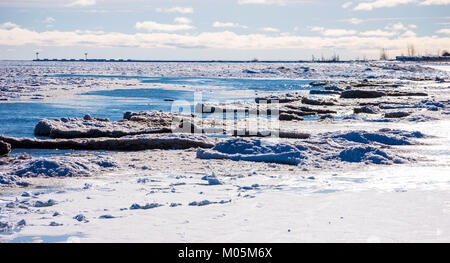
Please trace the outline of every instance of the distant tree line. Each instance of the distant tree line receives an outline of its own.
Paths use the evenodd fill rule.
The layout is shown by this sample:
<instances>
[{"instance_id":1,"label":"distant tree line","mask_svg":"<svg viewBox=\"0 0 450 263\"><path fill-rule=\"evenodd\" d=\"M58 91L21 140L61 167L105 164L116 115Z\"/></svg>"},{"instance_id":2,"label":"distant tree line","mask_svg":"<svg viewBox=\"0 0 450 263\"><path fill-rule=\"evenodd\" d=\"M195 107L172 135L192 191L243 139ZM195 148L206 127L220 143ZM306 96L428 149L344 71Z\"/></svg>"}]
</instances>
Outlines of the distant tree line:
<instances>
[{"instance_id":1,"label":"distant tree line","mask_svg":"<svg viewBox=\"0 0 450 263\"><path fill-rule=\"evenodd\" d=\"M407 47L407 56L410 57L421 56L419 53L418 55L415 47L413 44L408 44ZM380 60L386 61L384 60L389 60L389 57L386 49L384 48L383 47L380 51ZM442 56L446 57L450 56L450 52L446 50L445 50L441 53L439 49L436 56ZM400 55L403 56L403 55L404 54Z\"/></svg>"}]
</instances>

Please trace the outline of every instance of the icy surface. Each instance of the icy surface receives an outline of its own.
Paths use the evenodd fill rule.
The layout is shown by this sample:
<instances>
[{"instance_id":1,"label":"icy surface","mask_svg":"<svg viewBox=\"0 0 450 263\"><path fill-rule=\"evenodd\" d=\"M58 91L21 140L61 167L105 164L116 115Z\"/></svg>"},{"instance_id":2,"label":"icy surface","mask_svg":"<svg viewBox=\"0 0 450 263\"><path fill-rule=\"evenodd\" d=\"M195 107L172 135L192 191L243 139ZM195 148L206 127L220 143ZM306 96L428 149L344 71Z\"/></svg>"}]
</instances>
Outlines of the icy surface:
<instances>
[{"instance_id":1,"label":"icy surface","mask_svg":"<svg viewBox=\"0 0 450 263\"><path fill-rule=\"evenodd\" d=\"M78 138L74 139L50 139L22 138L5 137L0 135L0 139L9 143L15 148L38 149L59 149L82 150L99 150L122 151L137 151L151 149L186 149L195 147L210 148L214 146L214 140L205 136L186 134L147 134L143 135L127 136L117 138L102 137L100 138L90 138L82 139Z\"/></svg>"},{"instance_id":2,"label":"icy surface","mask_svg":"<svg viewBox=\"0 0 450 263\"><path fill-rule=\"evenodd\" d=\"M375 143L387 145L409 145L417 143L410 138L423 138L426 136L419 132L410 132L400 131L384 130L376 132L356 131L341 133L330 133L320 134L312 139L321 140L326 140L333 139L333 143L329 142L316 147L314 141L280 142L257 139L232 139L221 142L211 149L201 149L197 150L197 157L201 159L229 159L235 161L243 161L262 162L295 165L299 165L304 168L313 168L319 164L324 168L334 166L333 160L337 158L345 162L358 162L378 164L385 164L402 163L401 157L397 157L394 153L390 153L388 148L380 149L375 146L367 146ZM336 147L336 143L341 144Z\"/></svg>"},{"instance_id":3,"label":"icy surface","mask_svg":"<svg viewBox=\"0 0 450 263\"><path fill-rule=\"evenodd\" d=\"M5 187L18 185L21 186L26 186L29 184L25 178L34 178L38 177L42 178L63 177L77 177L90 176L103 171L111 170L118 167L118 164L112 159L108 157L96 156L91 156L90 158L78 157L61 157L45 159L47 158L38 158L22 157L4 159L0 165L1 170L0 175L0 187Z\"/></svg>"},{"instance_id":4,"label":"icy surface","mask_svg":"<svg viewBox=\"0 0 450 263\"><path fill-rule=\"evenodd\" d=\"M139 121L134 116L133 121L124 120L112 122L107 119L91 117L92 116L87 115L83 118L64 118L51 120L43 119L39 121L35 128L35 135L40 136L48 136L54 138L83 138L106 137L121 137L129 135L156 133L160 132L161 133L170 131L172 117L168 114L162 117L162 112L159 116L146 116L146 118Z\"/></svg>"},{"instance_id":5,"label":"icy surface","mask_svg":"<svg viewBox=\"0 0 450 263\"><path fill-rule=\"evenodd\" d=\"M349 141L360 143L367 144L379 143L389 145L409 145L413 144L412 138L423 138L427 136L419 132L392 131L392 130L387 129L376 132L357 131L345 132L341 134L335 135L330 134L329 136L335 139L343 139Z\"/></svg>"},{"instance_id":6,"label":"icy surface","mask_svg":"<svg viewBox=\"0 0 450 263\"><path fill-rule=\"evenodd\" d=\"M211 150L203 150L199 149L197 152L197 157L203 159L228 159L236 161L247 161L264 162L285 164L298 165L302 160L306 158L303 152L309 149L301 145L286 143L275 144L256 139L235 139L234 140L230 140L218 144Z\"/></svg>"},{"instance_id":7,"label":"icy surface","mask_svg":"<svg viewBox=\"0 0 450 263\"><path fill-rule=\"evenodd\" d=\"M396 242L401 241L446 242L450 240L449 192L450 98L448 65L386 62L269 64L265 63L43 63L45 62L0 62L0 133L16 143L51 145L51 150L13 148L9 156L0 158L0 242L213 242ZM190 104L194 91L202 91L205 99L198 115L205 115L207 127L212 129L221 115L207 110L211 106L218 109L247 109L250 116L256 115L258 97L281 101L280 109L286 118L280 124L285 134L305 134L309 136L277 139L252 137L240 139L220 134L196 137L183 135L187 142L203 143L208 149L173 147L179 143L179 134L145 135L112 138L114 132L141 130L156 127L166 127L167 123L144 125L147 116L158 117L157 110L170 110L172 100L187 99ZM35 126L44 118L48 120L50 129L91 137L93 129L107 137L70 139L32 138ZM79 145L109 143L128 151L54 149L59 143L69 141ZM341 98L342 93L353 90L383 92L383 96L375 98ZM250 130L249 121L240 114L235 121L238 130ZM159 142L168 138L168 145L149 149L140 146L144 141ZM385 118L397 112L407 112L409 117Z\"/></svg>"}]
</instances>

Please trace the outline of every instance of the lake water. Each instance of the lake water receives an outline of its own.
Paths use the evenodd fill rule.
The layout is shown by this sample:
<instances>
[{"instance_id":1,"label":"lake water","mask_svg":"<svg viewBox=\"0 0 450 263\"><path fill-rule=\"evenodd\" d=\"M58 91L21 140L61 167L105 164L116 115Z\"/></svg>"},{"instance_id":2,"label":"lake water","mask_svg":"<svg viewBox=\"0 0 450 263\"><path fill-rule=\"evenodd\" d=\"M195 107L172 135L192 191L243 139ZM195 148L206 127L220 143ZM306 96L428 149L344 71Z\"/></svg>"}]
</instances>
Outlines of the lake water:
<instances>
[{"instance_id":1,"label":"lake water","mask_svg":"<svg viewBox=\"0 0 450 263\"><path fill-rule=\"evenodd\" d=\"M137 89L115 89L83 93L73 98L56 102L40 103L0 103L0 134L17 137L34 137L34 127L41 118L81 117L87 114L94 116L116 120L122 119L124 111L162 110L170 112L173 102L167 100L184 100L190 102L194 102L194 92L193 87L201 87L203 102L216 101L220 102L238 100L253 100L258 92L280 92L312 89L308 84L312 81L306 80L240 79L212 78L160 77L125 76L85 75L55 75L48 78L100 78L137 79L143 83L182 85L174 89L151 88Z\"/></svg>"}]
</instances>

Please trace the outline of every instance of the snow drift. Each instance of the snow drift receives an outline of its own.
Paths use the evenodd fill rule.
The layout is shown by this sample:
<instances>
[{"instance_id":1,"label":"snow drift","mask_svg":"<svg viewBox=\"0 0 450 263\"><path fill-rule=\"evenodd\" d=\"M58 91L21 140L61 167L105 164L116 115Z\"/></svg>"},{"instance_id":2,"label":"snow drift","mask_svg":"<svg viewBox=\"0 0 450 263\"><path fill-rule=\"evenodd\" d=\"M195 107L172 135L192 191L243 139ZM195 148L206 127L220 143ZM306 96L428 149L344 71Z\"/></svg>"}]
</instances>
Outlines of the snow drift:
<instances>
[{"instance_id":1,"label":"snow drift","mask_svg":"<svg viewBox=\"0 0 450 263\"><path fill-rule=\"evenodd\" d=\"M236 161L246 161L263 162L296 165L300 164L303 159L307 158L303 153L309 149L299 144L289 143L272 143L258 139L232 139L217 144L212 150L197 150L197 157L201 159L228 159Z\"/></svg>"},{"instance_id":2,"label":"snow drift","mask_svg":"<svg viewBox=\"0 0 450 263\"><path fill-rule=\"evenodd\" d=\"M204 136L198 136L187 134L150 134L146 135L127 136L118 138L108 138L64 139L57 139L43 140L32 138L17 138L2 136L0 134L0 139L10 144L13 148L56 149L90 150L105 150L128 151L135 151L151 149L183 149L199 147L204 148L210 148L214 146L214 141L211 139Z\"/></svg>"},{"instance_id":3,"label":"snow drift","mask_svg":"<svg viewBox=\"0 0 450 263\"><path fill-rule=\"evenodd\" d=\"M273 163L292 165L300 165L306 168L319 167L332 167L337 164L333 161L359 163L386 164L404 163L407 159L397 155L394 152L389 146L409 145L416 144L413 138L423 138L426 136L419 132L410 132L394 130L383 130L376 132L356 131L318 134L310 141L304 141L292 140L280 142L258 139L232 139L218 143L213 149L199 149L197 152L197 158L204 159L227 159L235 161L247 161Z\"/></svg>"},{"instance_id":4,"label":"snow drift","mask_svg":"<svg viewBox=\"0 0 450 263\"><path fill-rule=\"evenodd\" d=\"M82 177L89 176L95 173L109 171L120 166L115 161L108 157L98 156L89 156L89 158L81 157L65 157L43 158L33 158L21 156L16 158L11 158L1 164L2 170L0 174L0 186L15 186L13 185L26 186L30 183L23 179L28 178L32 178L41 177L45 178L68 177Z\"/></svg>"}]
</instances>

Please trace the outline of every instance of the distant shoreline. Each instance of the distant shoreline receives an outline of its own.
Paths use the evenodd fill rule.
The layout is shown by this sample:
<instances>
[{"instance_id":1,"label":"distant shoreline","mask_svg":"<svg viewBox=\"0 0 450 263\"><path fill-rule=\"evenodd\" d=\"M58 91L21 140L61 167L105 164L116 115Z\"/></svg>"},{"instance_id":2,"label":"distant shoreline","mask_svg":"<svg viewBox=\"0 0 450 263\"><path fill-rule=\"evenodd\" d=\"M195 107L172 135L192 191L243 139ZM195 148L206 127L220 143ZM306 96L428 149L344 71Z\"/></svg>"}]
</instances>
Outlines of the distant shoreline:
<instances>
[{"instance_id":1,"label":"distant shoreline","mask_svg":"<svg viewBox=\"0 0 450 263\"><path fill-rule=\"evenodd\" d=\"M124 59L58 59L40 59L26 60L16 59L18 60L10 59L0 59L0 61L6 62L7 61L40 62L117 62L122 63L126 62L131 63L275 63L284 63L288 64L299 63L344 63L367 62L375 62L381 60L339 60L341 61L323 60L325 61L319 60L314 61L308 60L257 60L259 61L251 60L146 60ZM427 62L431 63L434 62L439 63L446 62L450 62L450 59L445 58L445 59L436 60L418 59L406 59L386 60L392 62L396 61L399 62Z\"/></svg>"},{"instance_id":2,"label":"distant shoreline","mask_svg":"<svg viewBox=\"0 0 450 263\"><path fill-rule=\"evenodd\" d=\"M257 60L145 60L123 59L65 59L34 59L33 62L129 62L152 63L338 63L355 62L353 61L318 61L296 60L267 60L261 61Z\"/></svg>"}]
</instances>

